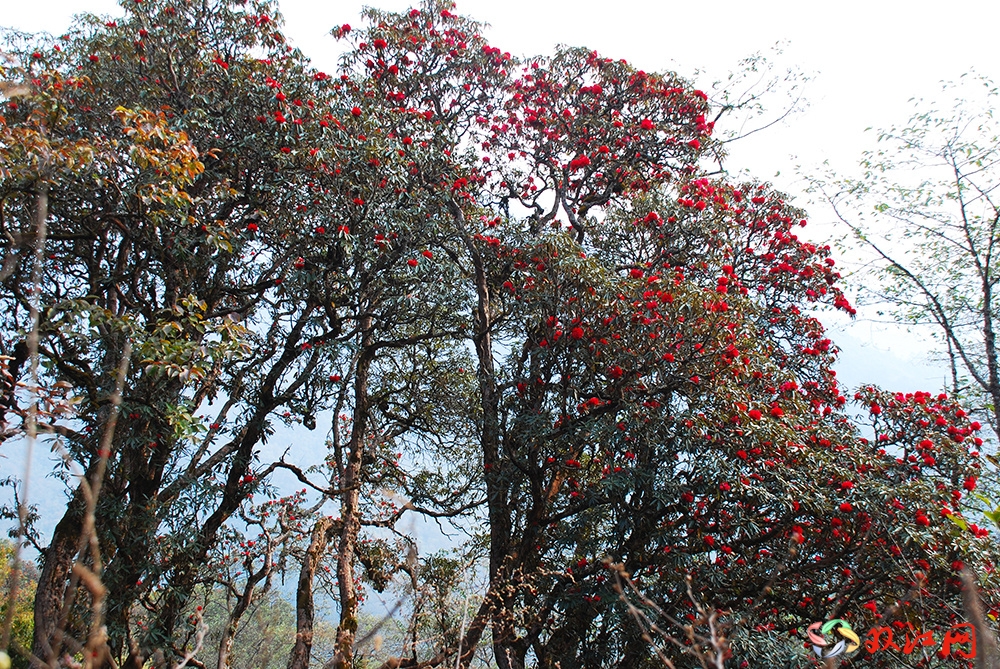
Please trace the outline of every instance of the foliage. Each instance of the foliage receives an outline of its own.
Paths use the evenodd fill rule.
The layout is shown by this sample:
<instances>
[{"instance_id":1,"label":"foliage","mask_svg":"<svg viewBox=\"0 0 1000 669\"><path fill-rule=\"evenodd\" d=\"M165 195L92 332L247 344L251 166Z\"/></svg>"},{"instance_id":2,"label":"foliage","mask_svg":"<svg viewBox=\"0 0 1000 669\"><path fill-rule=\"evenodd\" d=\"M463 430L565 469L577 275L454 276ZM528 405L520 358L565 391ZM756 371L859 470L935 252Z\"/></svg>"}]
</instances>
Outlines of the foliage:
<instances>
[{"instance_id":1,"label":"foliage","mask_svg":"<svg viewBox=\"0 0 1000 669\"><path fill-rule=\"evenodd\" d=\"M17 597L14 603L14 610L11 634L13 642L23 648L30 648L32 639L33 619L32 605L38 574L33 564L21 562ZM0 620L6 619L9 603L8 595L11 583L12 565L14 546L10 540L0 540L0 583L4 584L0 592ZM15 653L12 657L13 666L19 669L27 668L29 663Z\"/></svg>"}]
</instances>

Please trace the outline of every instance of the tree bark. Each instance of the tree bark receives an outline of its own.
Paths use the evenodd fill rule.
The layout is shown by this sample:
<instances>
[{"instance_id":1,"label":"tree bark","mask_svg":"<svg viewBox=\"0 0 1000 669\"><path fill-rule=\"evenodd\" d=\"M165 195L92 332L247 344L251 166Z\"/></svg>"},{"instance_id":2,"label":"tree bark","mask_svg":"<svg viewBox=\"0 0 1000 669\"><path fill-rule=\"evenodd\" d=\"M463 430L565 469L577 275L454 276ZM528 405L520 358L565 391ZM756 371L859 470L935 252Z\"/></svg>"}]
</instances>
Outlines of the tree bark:
<instances>
[{"instance_id":1,"label":"tree bark","mask_svg":"<svg viewBox=\"0 0 1000 669\"><path fill-rule=\"evenodd\" d=\"M313 586L317 569L326 552L328 543L336 531L336 527L330 517L322 516L315 522L311 535L311 539L301 566L296 593L296 632L295 643L289 657L287 669L308 669L310 662L314 631L314 603ZM221 662L218 669L223 669Z\"/></svg>"},{"instance_id":2,"label":"tree bark","mask_svg":"<svg viewBox=\"0 0 1000 669\"><path fill-rule=\"evenodd\" d=\"M70 584L72 568L79 549L79 541L82 530L84 503L82 492L77 488L62 518L55 528L52 539L43 556L43 565L37 584L34 605L33 655L51 664L54 652L53 643L59 631L64 605Z\"/></svg>"},{"instance_id":3,"label":"tree bark","mask_svg":"<svg viewBox=\"0 0 1000 669\"><path fill-rule=\"evenodd\" d=\"M361 351L357 364L354 385L354 413L347 465L345 469L342 484L344 491L341 495L341 526L338 544L337 575L341 611L337 633L336 650L331 669L347 669L354 665L354 646L358 624L357 616L359 608L355 583L354 561L361 524L360 511L360 484L369 413L368 385L371 365L375 352L374 345L373 320L371 316L363 316L358 323L362 334Z\"/></svg>"},{"instance_id":4,"label":"tree bark","mask_svg":"<svg viewBox=\"0 0 1000 669\"><path fill-rule=\"evenodd\" d=\"M492 320L491 297L484 264L473 245L468 244L474 262L477 302L474 318L475 328L474 343L479 365L478 376L480 398L483 414L483 424L480 442L483 456L490 528L490 591L495 594L496 602L492 610L492 617L494 657L500 669L523 669L523 664L516 659L519 654L514 649L516 634L510 615L511 588L509 568L513 559L509 502L509 486L506 480L500 453L499 391L497 387L491 335ZM460 663L463 669L468 666L469 657Z\"/></svg>"}]
</instances>

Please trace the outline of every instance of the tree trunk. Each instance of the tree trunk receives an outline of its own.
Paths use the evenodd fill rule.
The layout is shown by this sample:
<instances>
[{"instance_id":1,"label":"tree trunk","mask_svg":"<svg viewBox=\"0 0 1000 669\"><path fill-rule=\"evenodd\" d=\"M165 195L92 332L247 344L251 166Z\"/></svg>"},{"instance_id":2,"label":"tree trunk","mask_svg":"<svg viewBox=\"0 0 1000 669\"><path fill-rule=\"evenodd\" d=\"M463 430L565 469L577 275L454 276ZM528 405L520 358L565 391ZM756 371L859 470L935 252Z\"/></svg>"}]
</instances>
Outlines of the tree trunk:
<instances>
[{"instance_id":1,"label":"tree trunk","mask_svg":"<svg viewBox=\"0 0 1000 669\"><path fill-rule=\"evenodd\" d=\"M992 289L988 280L984 278L983 285L983 333L988 375L988 384L985 389L990 398L992 406L992 427L995 434L1000 436L1000 363L996 343L996 335L993 324Z\"/></svg>"},{"instance_id":2,"label":"tree trunk","mask_svg":"<svg viewBox=\"0 0 1000 669\"><path fill-rule=\"evenodd\" d=\"M263 589L263 593L270 591L271 581L270 577L273 566L270 549L265 558L265 562L261 569L252 574L248 574L248 579L244 587L242 595L238 598L224 630L219 646L217 657L217 669L228 669L234 639L238 629L240 620L254 600L257 584L262 580L267 579ZM245 563L249 569L249 563Z\"/></svg>"},{"instance_id":3,"label":"tree trunk","mask_svg":"<svg viewBox=\"0 0 1000 669\"><path fill-rule=\"evenodd\" d=\"M62 618L62 613L68 592L72 569L78 551L83 518L84 500L79 487L70 502L64 515L54 530L53 537L43 556L43 564L37 585L34 603L33 655L51 664L57 646L61 645L56 640Z\"/></svg>"},{"instance_id":4,"label":"tree trunk","mask_svg":"<svg viewBox=\"0 0 1000 669\"><path fill-rule=\"evenodd\" d=\"M368 384L371 364L374 357L372 322L371 316L364 316L359 323L362 334L361 353L357 364L354 389L355 403L352 430L349 446L350 451L342 483L344 491L341 496L341 529L338 545L337 574L341 612L337 633L336 652L332 664L332 669L347 669L354 664L354 646L358 624L357 616L359 607L355 583L354 564L358 537L361 525L360 512L360 489L362 464L369 410Z\"/></svg>"},{"instance_id":5,"label":"tree trunk","mask_svg":"<svg viewBox=\"0 0 1000 669\"><path fill-rule=\"evenodd\" d=\"M313 640L314 608L313 585L317 568L325 554L328 543L336 529L331 518L324 516L317 520L313 527L310 543L301 566L296 593L296 632L295 643L289 657L287 669L308 669L310 661ZM220 662L218 669L225 669Z\"/></svg>"},{"instance_id":6,"label":"tree trunk","mask_svg":"<svg viewBox=\"0 0 1000 669\"><path fill-rule=\"evenodd\" d=\"M483 414L483 426L480 440L483 457L490 528L490 591L496 596L491 618L495 659L501 669L523 669L523 662L518 662L517 657L524 654L516 650L516 632L510 613L511 589L509 568L516 555L511 555L512 544L509 502L509 486L504 475L500 452L499 394L497 388L491 334L492 318L490 293L484 265L474 247L468 244L475 266L477 305L474 315L475 329L474 342L479 365L478 375L480 398ZM463 669L468 666L471 656L460 662Z\"/></svg>"}]
</instances>

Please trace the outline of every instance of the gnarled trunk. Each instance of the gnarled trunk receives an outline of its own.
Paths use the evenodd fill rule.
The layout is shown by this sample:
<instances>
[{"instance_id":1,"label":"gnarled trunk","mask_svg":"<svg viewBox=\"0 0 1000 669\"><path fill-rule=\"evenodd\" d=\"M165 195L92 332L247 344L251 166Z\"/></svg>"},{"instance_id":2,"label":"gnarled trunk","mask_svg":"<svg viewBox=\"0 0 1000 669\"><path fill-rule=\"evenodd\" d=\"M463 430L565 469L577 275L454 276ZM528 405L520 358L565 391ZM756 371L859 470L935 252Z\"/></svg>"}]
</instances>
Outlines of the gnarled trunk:
<instances>
[{"instance_id":1,"label":"gnarled trunk","mask_svg":"<svg viewBox=\"0 0 1000 669\"><path fill-rule=\"evenodd\" d=\"M61 642L57 640L63 617L63 610L70 587L72 568L78 552L84 512L84 501L82 493L78 488L69 503L66 511L54 530L53 537L43 556L43 564L36 588L34 604L34 622L33 653L36 657L50 663L61 646Z\"/></svg>"}]
</instances>

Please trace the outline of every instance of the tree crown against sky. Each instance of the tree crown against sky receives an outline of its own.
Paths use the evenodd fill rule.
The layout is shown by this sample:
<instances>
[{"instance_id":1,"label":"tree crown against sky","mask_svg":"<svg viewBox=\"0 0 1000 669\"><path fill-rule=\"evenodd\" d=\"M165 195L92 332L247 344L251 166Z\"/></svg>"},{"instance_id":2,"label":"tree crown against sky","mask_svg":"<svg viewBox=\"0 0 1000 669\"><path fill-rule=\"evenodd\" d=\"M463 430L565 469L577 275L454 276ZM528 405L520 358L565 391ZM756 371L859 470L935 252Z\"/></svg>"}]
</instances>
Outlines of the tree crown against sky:
<instances>
[{"instance_id":1,"label":"tree crown against sky","mask_svg":"<svg viewBox=\"0 0 1000 669\"><path fill-rule=\"evenodd\" d=\"M92 665L186 656L198 638L188 618L194 593L219 580L244 593L256 571L277 568L262 544L227 539L260 512L262 531L284 538L282 568L297 571L296 636L288 666L305 668L311 659L317 584L328 583L340 604L333 668L354 662L361 599L395 574L432 575L399 522L409 514L477 518L482 529L468 550L480 558L490 582L466 620L443 620L439 640L406 648L395 666L468 665L486 639L498 666L654 666L658 658L616 594L607 561L618 562L672 620L699 622L685 591L689 576L697 598L729 613L734 664L786 657L803 622L841 616L872 623L900 598L913 603L892 612L944 627L960 616L958 571L969 562L992 589L992 550L983 530L961 517L963 497L978 486L980 427L947 395L889 393L870 386L845 395L832 368L836 350L814 313L822 305L852 313L829 248L799 238L806 216L770 185L706 172L718 149L708 95L673 73L650 73L583 48L559 48L553 56L521 60L485 42L481 26L437 2L401 13L367 11L365 28L336 28L349 47L339 72L319 72L285 42L273 3L157 2L128 3L124 17L108 22L87 19L63 40L9 34L8 94L0 127L5 340L4 447L34 428L62 454L71 496L43 554L35 600L34 655L49 662L85 646ZM313 472L259 457L277 422L309 432L322 422L329 438L323 466ZM282 468L297 476L315 497L281 500L272 511L250 506ZM247 569L227 577L238 544Z\"/></svg>"},{"instance_id":2,"label":"tree crown against sky","mask_svg":"<svg viewBox=\"0 0 1000 669\"><path fill-rule=\"evenodd\" d=\"M993 320L997 311L993 294L996 281L995 250L998 220L997 190L1000 180L997 151L998 131L993 115L999 93L987 77L972 73L944 86L938 100L914 100L915 112L908 122L879 132L876 148L866 152L859 177L836 179L829 175L814 175L809 182L852 234L854 255L867 258L878 275L863 297L899 321L933 334L935 351L948 370L948 388L974 410L978 418L991 426L994 435L1000 434L1000 386Z\"/></svg>"}]
</instances>

